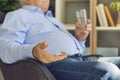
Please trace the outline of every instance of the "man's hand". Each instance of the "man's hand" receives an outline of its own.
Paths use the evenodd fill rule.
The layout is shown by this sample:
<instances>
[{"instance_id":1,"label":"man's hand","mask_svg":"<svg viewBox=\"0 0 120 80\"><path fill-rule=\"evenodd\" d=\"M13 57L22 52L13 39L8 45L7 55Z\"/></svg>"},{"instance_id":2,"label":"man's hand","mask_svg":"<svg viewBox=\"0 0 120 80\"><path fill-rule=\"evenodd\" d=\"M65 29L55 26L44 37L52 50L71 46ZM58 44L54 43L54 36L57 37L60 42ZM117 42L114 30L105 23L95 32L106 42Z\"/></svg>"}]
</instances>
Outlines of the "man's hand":
<instances>
[{"instance_id":1,"label":"man's hand","mask_svg":"<svg viewBox=\"0 0 120 80\"><path fill-rule=\"evenodd\" d=\"M78 23L77 22L75 30L75 34L78 40L81 41L85 39L87 39L85 38L89 35L89 31L90 32L92 28L91 29L91 24L90 20L88 20L88 24L84 25L86 24L82 24Z\"/></svg>"},{"instance_id":2,"label":"man's hand","mask_svg":"<svg viewBox=\"0 0 120 80\"><path fill-rule=\"evenodd\" d=\"M51 54L46 51L45 49L47 48L48 44L47 42L42 42L44 43L40 43L34 47L32 52L34 57L40 61L44 63L49 63L54 62L60 60L61 60L67 57L67 54L63 52L61 52L56 55Z\"/></svg>"}]
</instances>

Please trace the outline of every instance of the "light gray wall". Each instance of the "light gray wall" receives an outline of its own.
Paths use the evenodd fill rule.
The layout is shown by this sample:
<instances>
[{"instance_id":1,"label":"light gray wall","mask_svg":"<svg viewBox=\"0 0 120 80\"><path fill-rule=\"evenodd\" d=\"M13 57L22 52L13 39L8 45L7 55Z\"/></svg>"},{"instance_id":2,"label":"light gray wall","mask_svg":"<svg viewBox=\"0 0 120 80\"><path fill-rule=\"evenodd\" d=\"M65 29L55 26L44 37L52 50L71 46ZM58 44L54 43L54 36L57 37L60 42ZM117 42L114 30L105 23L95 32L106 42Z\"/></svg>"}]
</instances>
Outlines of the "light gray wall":
<instances>
[{"instance_id":1,"label":"light gray wall","mask_svg":"<svg viewBox=\"0 0 120 80\"><path fill-rule=\"evenodd\" d=\"M99 31L98 34L98 44L97 42L98 46L99 47L114 47L119 49L119 56L120 54L120 31Z\"/></svg>"}]
</instances>

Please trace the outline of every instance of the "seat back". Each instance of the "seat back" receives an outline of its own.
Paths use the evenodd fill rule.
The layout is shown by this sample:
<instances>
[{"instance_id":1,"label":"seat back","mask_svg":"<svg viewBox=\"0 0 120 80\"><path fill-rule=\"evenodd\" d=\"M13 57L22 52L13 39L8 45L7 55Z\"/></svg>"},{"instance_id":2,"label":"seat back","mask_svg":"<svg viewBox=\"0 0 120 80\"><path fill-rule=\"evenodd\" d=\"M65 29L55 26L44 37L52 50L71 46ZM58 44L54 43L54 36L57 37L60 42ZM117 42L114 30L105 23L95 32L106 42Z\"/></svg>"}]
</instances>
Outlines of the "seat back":
<instances>
[{"instance_id":1,"label":"seat back","mask_svg":"<svg viewBox=\"0 0 120 80\"><path fill-rule=\"evenodd\" d=\"M5 13L4 13L0 11L0 24L2 24L4 20L5 17Z\"/></svg>"},{"instance_id":2,"label":"seat back","mask_svg":"<svg viewBox=\"0 0 120 80\"><path fill-rule=\"evenodd\" d=\"M1 80L56 80L54 76L50 73L46 67L41 63L40 62L33 59L25 59L27 60L22 60L11 64L7 64L1 61L3 60L0 60L0 66L2 74L4 78L5 79L0 79Z\"/></svg>"},{"instance_id":3,"label":"seat back","mask_svg":"<svg viewBox=\"0 0 120 80\"><path fill-rule=\"evenodd\" d=\"M0 24L2 24L4 20L5 16L5 13L4 13L0 11ZM4 80L3 75L1 69L1 67L2 63L0 59L0 80Z\"/></svg>"}]
</instances>

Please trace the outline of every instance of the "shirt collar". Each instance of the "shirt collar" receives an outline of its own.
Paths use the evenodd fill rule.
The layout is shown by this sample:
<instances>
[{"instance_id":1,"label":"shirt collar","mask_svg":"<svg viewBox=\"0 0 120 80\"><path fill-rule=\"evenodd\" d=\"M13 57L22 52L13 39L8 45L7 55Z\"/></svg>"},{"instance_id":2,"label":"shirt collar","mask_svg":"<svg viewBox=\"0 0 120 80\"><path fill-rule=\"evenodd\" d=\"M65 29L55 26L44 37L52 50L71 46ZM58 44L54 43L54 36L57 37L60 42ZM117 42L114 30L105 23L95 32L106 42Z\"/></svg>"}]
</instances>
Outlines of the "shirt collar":
<instances>
[{"instance_id":1,"label":"shirt collar","mask_svg":"<svg viewBox=\"0 0 120 80\"><path fill-rule=\"evenodd\" d=\"M42 15L44 15L48 17L53 17L52 11L50 10L47 11L45 15L43 11L41 11L43 10L38 7L30 5L24 5L22 8L31 12L37 12L41 14Z\"/></svg>"}]
</instances>

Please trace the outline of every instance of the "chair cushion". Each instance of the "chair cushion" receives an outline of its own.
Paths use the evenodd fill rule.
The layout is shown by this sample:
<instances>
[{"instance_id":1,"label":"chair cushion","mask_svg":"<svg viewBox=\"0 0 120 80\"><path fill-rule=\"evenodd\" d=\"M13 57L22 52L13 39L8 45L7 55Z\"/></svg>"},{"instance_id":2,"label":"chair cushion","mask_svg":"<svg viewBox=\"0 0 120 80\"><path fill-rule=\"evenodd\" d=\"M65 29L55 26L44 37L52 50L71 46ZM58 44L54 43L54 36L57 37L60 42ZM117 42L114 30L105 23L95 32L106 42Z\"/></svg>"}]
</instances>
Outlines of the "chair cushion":
<instances>
[{"instance_id":1,"label":"chair cushion","mask_svg":"<svg viewBox=\"0 0 120 80\"><path fill-rule=\"evenodd\" d=\"M4 20L5 17L5 13L4 13L0 11L0 24L2 24Z\"/></svg>"}]
</instances>

